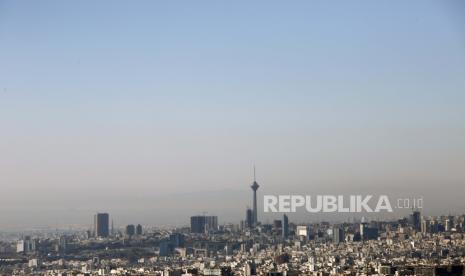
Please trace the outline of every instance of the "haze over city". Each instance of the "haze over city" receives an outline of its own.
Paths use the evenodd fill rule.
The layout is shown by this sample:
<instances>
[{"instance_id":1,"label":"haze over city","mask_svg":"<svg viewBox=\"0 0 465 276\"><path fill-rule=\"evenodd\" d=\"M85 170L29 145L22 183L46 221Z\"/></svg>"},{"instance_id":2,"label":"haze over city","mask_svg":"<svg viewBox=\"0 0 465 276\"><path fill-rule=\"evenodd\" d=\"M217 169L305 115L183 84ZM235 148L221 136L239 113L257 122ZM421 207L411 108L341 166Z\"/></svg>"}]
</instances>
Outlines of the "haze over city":
<instances>
[{"instance_id":1,"label":"haze over city","mask_svg":"<svg viewBox=\"0 0 465 276\"><path fill-rule=\"evenodd\" d=\"M237 222L244 217L245 207L252 205L253 164L257 166L258 198L266 194L387 194L401 196L423 196L425 215L463 213L465 206L465 77L465 5L459 1L353 1L349 2L301 1L290 3L271 1L218 3L213 1L139 1L135 3L116 1L0 1L0 220L0 229L47 226L91 225L94 212L108 212L119 226L133 221L157 226L187 225L190 216L205 212L216 215L221 222ZM292 220L313 220L308 214L293 214ZM262 221L272 220L274 215L258 213Z\"/></svg>"}]
</instances>

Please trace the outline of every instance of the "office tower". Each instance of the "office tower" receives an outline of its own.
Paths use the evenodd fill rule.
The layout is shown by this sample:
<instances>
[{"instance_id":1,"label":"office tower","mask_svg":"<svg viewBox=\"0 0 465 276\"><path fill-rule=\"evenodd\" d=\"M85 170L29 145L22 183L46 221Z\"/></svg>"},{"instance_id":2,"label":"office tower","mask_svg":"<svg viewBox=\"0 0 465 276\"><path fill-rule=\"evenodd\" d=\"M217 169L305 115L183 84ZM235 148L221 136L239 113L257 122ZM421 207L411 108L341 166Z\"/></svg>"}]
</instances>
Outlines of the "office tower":
<instances>
[{"instance_id":1,"label":"office tower","mask_svg":"<svg viewBox=\"0 0 465 276\"><path fill-rule=\"evenodd\" d=\"M143 229L141 225L139 223L136 227L136 235L142 235L143 233Z\"/></svg>"},{"instance_id":2,"label":"office tower","mask_svg":"<svg viewBox=\"0 0 465 276\"><path fill-rule=\"evenodd\" d=\"M342 228L338 227L334 227L333 230L333 242L337 244L343 242L344 240L344 232Z\"/></svg>"},{"instance_id":3,"label":"office tower","mask_svg":"<svg viewBox=\"0 0 465 276\"><path fill-rule=\"evenodd\" d=\"M191 219L191 232L194 233L205 233L209 231L216 230L218 229L218 220L217 216L192 216Z\"/></svg>"},{"instance_id":4,"label":"office tower","mask_svg":"<svg viewBox=\"0 0 465 276\"><path fill-rule=\"evenodd\" d=\"M253 225L253 213L252 209L248 208L247 207L246 214L246 226L247 228L251 228Z\"/></svg>"},{"instance_id":5,"label":"office tower","mask_svg":"<svg viewBox=\"0 0 465 276\"><path fill-rule=\"evenodd\" d=\"M213 231L217 231L218 229L218 220L217 216L205 216L205 232Z\"/></svg>"},{"instance_id":6,"label":"office tower","mask_svg":"<svg viewBox=\"0 0 465 276\"><path fill-rule=\"evenodd\" d=\"M109 235L109 214L107 213L98 213L94 215L94 236L97 237L108 237Z\"/></svg>"},{"instance_id":7,"label":"office tower","mask_svg":"<svg viewBox=\"0 0 465 276\"><path fill-rule=\"evenodd\" d=\"M184 247L184 235L181 233L172 233L170 236L170 241L172 245L176 248L177 247Z\"/></svg>"},{"instance_id":8,"label":"office tower","mask_svg":"<svg viewBox=\"0 0 465 276\"><path fill-rule=\"evenodd\" d=\"M252 221L253 226L256 226L258 222L257 211L257 191L259 187L258 183L256 182L256 178L255 165L254 167L254 181L251 187L253 191L253 221Z\"/></svg>"},{"instance_id":9,"label":"office tower","mask_svg":"<svg viewBox=\"0 0 465 276\"><path fill-rule=\"evenodd\" d=\"M288 217L285 213L283 216L282 225L282 236L284 239L288 238L289 234L289 224Z\"/></svg>"},{"instance_id":10,"label":"office tower","mask_svg":"<svg viewBox=\"0 0 465 276\"><path fill-rule=\"evenodd\" d=\"M126 235L130 237L134 235L135 235L135 226L131 224L132 225L127 225L126 228L126 232L125 230Z\"/></svg>"},{"instance_id":11,"label":"office tower","mask_svg":"<svg viewBox=\"0 0 465 276\"><path fill-rule=\"evenodd\" d=\"M205 231L205 217L203 216L192 216L191 219L191 233L204 233Z\"/></svg>"},{"instance_id":12,"label":"office tower","mask_svg":"<svg viewBox=\"0 0 465 276\"><path fill-rule=\"evenodd\" d=\"M410 216L410 222L415 230L418 231L422 230L421 229L421 215L419 211L413 211L411 215Z\"/></svg>"},{"instance_id":13,"label":"office tower","mask_svg":"<svg viewBox=\"0 0 465 276\"><path fill-rule=\"evenodd\" d=\"M423 219L421 223L421 232L424 233L429 233L430 231L430 221L425 219Z\"/></svg>"},{"instance_id":14,"label":"office tower","mask_svg":"<svg viewBox=\"0 0 465 276\"><path fill-rule=\"evenodd\" d=\"M446 219L444 225L445 223L445 231L451 231L452 227L452 220L450 217Z\"/></svg>"},{"instance_id":15,"label":"office tower","mask_svg":"<svg viewBox=\"0 0 465 276\"><path fill-rule=\"evenodd\" d=\"M366 227L367 229L367 224L363 222L359 225L360 227L360 233L361 237L363 237Z\"/></svg>"},{"instance_id":16,"label":"office tower","mask_svg":"<svg viewBox=\"0 0 465 276\"><path fill-rule=\"evenodd\" d=\"M24 239L18 241L16 245L16 252L19 253L25 253L32 252L36 250L36 239L31 239L31 237L29 236L25 236Z\"/></svg>"},{"instance_id":17,"label":"office tower","mask_svg":"<svg viewBox=\"0 0 465 276\"><path fill-rule=\"evenodd\" d=\"M378 228L372 227L368 227L367 223L361 223L360 226L360 234L362 239L365 240L374 240L378 238Z\"/></svg>"}]
</instances>

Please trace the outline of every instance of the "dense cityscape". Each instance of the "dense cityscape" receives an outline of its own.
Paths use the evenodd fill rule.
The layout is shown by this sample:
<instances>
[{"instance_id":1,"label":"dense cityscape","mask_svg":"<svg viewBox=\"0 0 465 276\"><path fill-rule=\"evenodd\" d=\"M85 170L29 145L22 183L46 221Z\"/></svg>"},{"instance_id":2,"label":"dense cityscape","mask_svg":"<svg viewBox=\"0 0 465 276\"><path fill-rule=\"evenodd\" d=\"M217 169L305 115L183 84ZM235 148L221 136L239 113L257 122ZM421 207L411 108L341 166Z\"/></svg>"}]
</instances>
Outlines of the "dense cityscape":
<instances>
[{"instance_id":1,"label":"dense cityscape","mask_svg":"<svg viewBox=\"0 0 465 276\"><path fill-rule=\"evenodd\" d=\"M253 191L253 208L247 208L244 220L237 224L219 225L217 216L205 215L191 216L190 227L168 229L152 228L131 224L122 229L115 229L108 213L97 213L94 217L93 229L66 231L39 231L17 234L2 234L0 246L0 275L158 275L162 276L205 275L395 275L465 275L465 215L430 217L422 216L419 210L413 210L410 216L394 221L358 221L334 224L327 222L300 224L293 223L289 214L283 214L282 219L274 220L272 224L260 223L257 216L257 192L259 185L255 180L251 187Z\"/></svg>"},{"instance_id":2,"label":"dense cityscape","mask_svg":"<svg viewBox=\"0 0 465 276\"><path fill-rule=\"evenodd\" d=\"M40 0L0 0L0 276L300 276L465 276L465 0L353 1L306 0L284 1Z\"/></svg>"}]
</instances>

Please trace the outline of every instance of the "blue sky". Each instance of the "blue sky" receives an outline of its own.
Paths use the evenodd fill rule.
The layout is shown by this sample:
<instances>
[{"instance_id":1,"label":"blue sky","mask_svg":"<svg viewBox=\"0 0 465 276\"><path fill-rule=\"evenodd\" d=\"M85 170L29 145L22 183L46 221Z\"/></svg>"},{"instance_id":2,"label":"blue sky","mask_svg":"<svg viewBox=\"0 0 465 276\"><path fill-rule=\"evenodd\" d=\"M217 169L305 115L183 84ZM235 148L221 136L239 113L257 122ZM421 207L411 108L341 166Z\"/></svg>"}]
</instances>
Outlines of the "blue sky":
<instances>
[{"instance_id":1,"label":"blue sky","mask_svg":"<svg viewBox=\"0 0 465 276\"><path fill-rule=\"evenodd\" d=\"M426 197L436 195L438 182L446 188L441 199L431 200L431 212L440 212L441 203L463 185L465 118L465 5L459 1L256 1L217 2L213 1L0 1L0 184L11 193L2 200L4 205L22 216L18 206L30 201L37 206L61 206L66 204L53 198L86 197L91 190L95 196L126 198L131 203L141 196L230 189L248 192L252 164L256 163L264 192L287 192L285 188L308 193L309 189L346 193L345 186L374 192L411 187L407 192L414 194L422 190ZM90 213L103 206L78 207L70 203L70 208L80 208ZM223 208L240 219L243 209L235 213L233 208ZM5 217L6 225L16 225L15 221ZM449 207L461 211L464 205Z\"/></svg>"}]
</instances>

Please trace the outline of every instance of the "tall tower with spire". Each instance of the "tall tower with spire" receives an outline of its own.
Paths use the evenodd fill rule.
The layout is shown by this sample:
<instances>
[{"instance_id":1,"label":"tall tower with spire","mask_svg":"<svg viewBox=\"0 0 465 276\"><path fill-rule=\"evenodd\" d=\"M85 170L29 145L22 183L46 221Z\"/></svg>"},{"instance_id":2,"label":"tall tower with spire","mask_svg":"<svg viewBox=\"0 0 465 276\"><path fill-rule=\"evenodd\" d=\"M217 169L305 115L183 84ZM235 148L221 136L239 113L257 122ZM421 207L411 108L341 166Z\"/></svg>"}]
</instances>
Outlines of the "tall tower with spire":
<instances>
[{"instance_id":1,"label":"tall tower with spire","mask_svg":"<svg viewBox=\"0 0 465 276\"><path fill-rule=\"evenodd\" d=\"M258 221L257 216L257 191L259 187L258 183L256 181L256 175L255 164L254 166L254 181L251 187L253 191L253 219L252 217L253 226L256 226Z\"/></svg>"}]
</instances>

